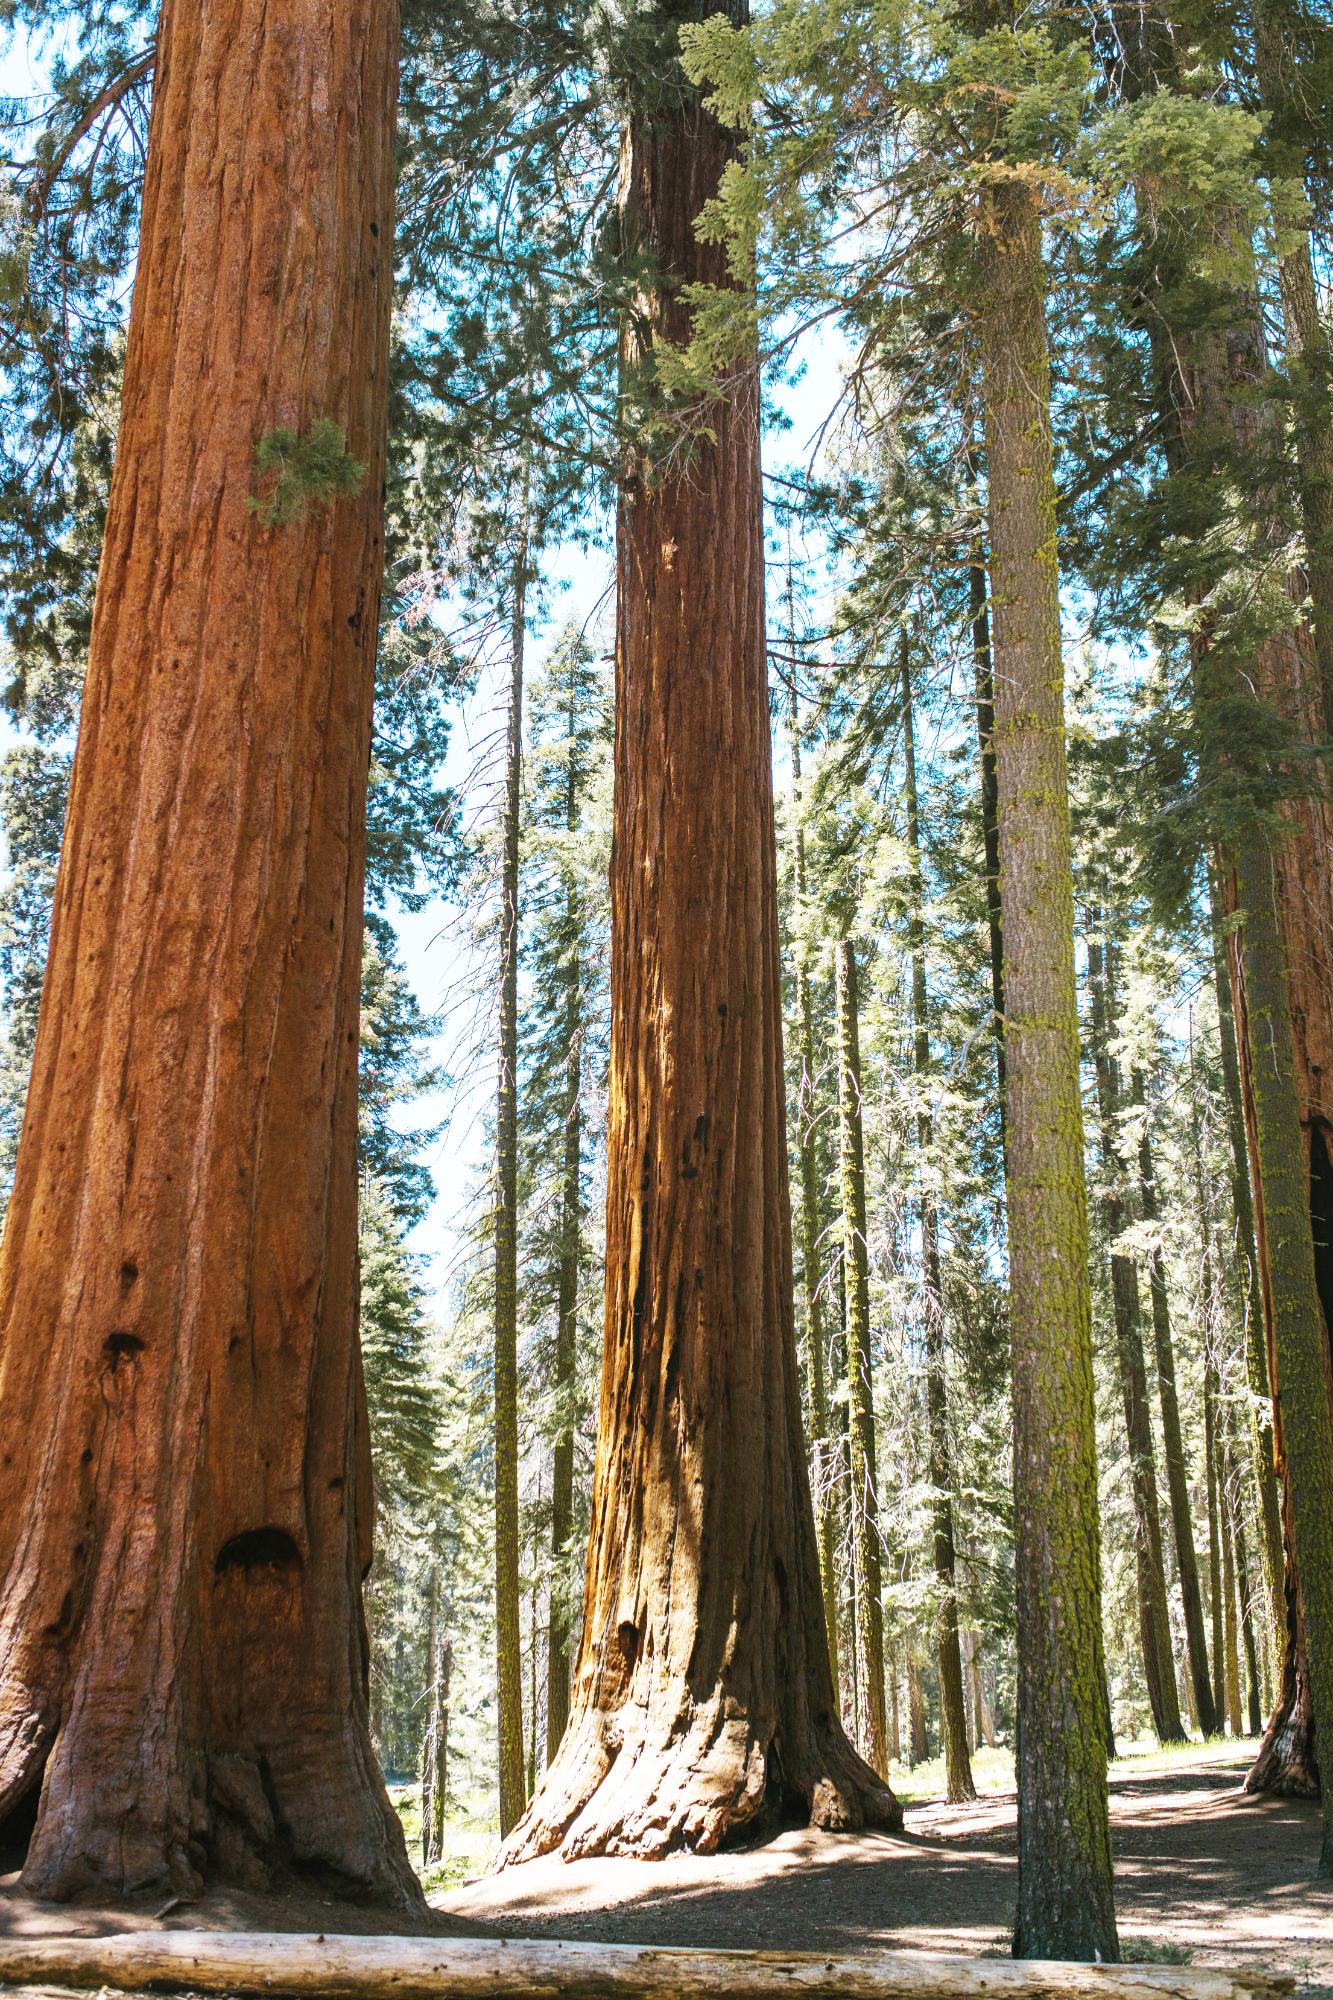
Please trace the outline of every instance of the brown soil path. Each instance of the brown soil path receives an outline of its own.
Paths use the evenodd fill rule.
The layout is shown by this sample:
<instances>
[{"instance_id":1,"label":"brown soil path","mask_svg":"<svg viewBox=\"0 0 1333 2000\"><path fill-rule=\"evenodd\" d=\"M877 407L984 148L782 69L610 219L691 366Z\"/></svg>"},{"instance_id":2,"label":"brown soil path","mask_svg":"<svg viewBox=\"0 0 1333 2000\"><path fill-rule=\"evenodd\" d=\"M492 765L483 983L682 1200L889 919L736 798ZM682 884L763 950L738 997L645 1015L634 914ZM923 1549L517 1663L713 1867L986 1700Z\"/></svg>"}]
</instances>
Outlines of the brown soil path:
<instances>
[{"instance_id":1,"label":"brown soil path","mask_svg":"<svg viewBox=\"0 0 1333 2000\"><path fill-rule=\"evenodd\" d=\"M909 1809L904 1837L787 1833L762 1847L710 1857L676 1855L656 1864L622 1860L530 1863L431 1898L438 1909L499 1932L614 1941L788 1950L882 1945L974 1954L1000 1947L1011 1922L1016 1870L1014 1794L1010 1790L960 1809L933 1803ZM1310 1802L1246 1799L1237 1790L1247 1759L1212 1751L1190 1761L1145 1758L1112 1774L1112 1807L1121 1938L1131 1952L1177 1946L1197 1964L1261 1962L1333 1992L1333 1885L1314 1880L1319 1808Z\"/></svg>"},{"instance_id":2,"label":"brown soil path","mask_svg":"<svg viewBox=\"0 0 1333 2000\"><path fill-rule=\"evenodd\" d=\"M788 1950L884 1945L973 1954L1005 1949L1016 1870L1013 1792L997 1790L966 1809L930 1803L909 1807L905 1836L834 1836L791 1831L762 1847L711 1857L675 1855L660 1863L537 1861L435 1896L425 1921L327 1899L311 1884L284 1898L212 1893L194 1903L164 1904L160 1894L114 1909L97 1903L41 1904L17 1893L14 1876L0 1876L0 1935L96 1934L122 1930L197 1928L538 1936ZM1333 2000L1333 1886L1313 1879L1319 1808L1310 1802L1244 1799L1237 1789L1248 1760L1243 1746L1213 1747L1188 1759L1143 1757L1114 1767L1112 1797L1121 1938L1132 1953L1175 1946L1198 1964L1256 1962L1294 1975Z\"/></svg>"}]
</instances>

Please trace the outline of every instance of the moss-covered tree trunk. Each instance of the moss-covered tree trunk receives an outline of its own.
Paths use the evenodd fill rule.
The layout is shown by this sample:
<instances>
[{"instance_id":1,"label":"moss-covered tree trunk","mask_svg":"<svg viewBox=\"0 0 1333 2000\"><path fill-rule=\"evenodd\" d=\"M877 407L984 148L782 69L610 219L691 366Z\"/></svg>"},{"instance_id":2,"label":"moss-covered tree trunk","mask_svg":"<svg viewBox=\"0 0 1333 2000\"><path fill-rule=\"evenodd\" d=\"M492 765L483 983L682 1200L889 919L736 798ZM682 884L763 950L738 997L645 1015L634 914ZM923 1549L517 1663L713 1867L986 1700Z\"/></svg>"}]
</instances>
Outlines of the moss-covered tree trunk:
<instances>
[{"instance_id":1,"label":"moss-covered tree trunk","mask_svg":"<svg viewBox=\"0 0 1333 2000\"><path fill-rule=\"evenodd\" d=\"M1216 1731L1187 1466L1181 1426L1169 1300L1160 1236L1160 1212L1146 1093L1141 1076L1134 1076L1134 1100L1141 1114L1138 1154L1140 1207L1143 1221L1152 1232L1148 1261L1154 1345L1171 1518L1186 1637L1187 1658L1196 1722L1206 1738Z\"/></svg>"},{"instance_id":2,"label":"moss-covered tree trunk","mask_svg":"<svg viewBox=\"0 0 1333 2000\"><path fill-rule=\"evenodd\" d=\"M1015 1420L1019 1858L1015 1951L1023 1957L1117 1958L1102 1708L1101 1555L1094 1420L1087 1216L1074 957L1071 851L1041 227L1032 194L1020 181L999 179L981 199L979 314L985 408L1004 972L1010 1284Z\"/></svg>"},{"instance_id":3,"label":"moss-covered tree trunk","mask_svg":"<svg viewBox=\"0 0 1333 2000\"><path fill-rule=\"evenodd\" d=\"M874 1411L859 1031L859 1000L855 944L845 935L835 949L838 1038L840 1161L850 1471L849 1506L857 1634L856 1672L861 1746L871 1766L882 1775L887 1769L881 1545Z\"/></svg>"},{"instance_id":4,"label":"moss-covered tree trunk","mask_svg":"<svg viewBox=\"0 0 1333 2000\"><path fill-rule=\"evenodd\" d=\"M520 1546L517 1336L518 1332L517 1244L518 1224L518 969L520 942L520 858L524 668L528 542L525 497L521 504L510 583L510 685L507 724L501 871L499 1024L494 1231L494 1523L499 1817L502 1835L514 1825L527 1799L524 1752L520 1607Z\"/></svg>"},{"instance_id":5,"label":"moss-covered tree trunk","mask_svg":"<svg viewBox=\"0 0 1333 2000\"><path fill-rule=\"evenodd\" d=\"M925 1333L929 1471L932 1490L932 1540L938 1596L936 1646L940 1691L941 1733L946 1765L946 1795L951 1803L976 1798L970 1763L957 1597L953 1494L953 1462L949 1430L946 1335L940 1263L938 1203L932 1179L933 1122L927 1101L930 1075L928 992L923 913L924 890L920 854L914 716L908 647L902 648L902 709L905 767L905 800L909 879L908 943L911 975L914 1072L919 1101L917 1120L922 1242L922 1304Z\"/></svg>"},{"instance_id":6,"label":"moss-covered tree trunk","mask_svg":"<svg viewBox=\"0 0 1333 2000\"><path fill-rule=\"evenodd\" d=\"M766 650L757 364L736 365L708 415L708 433L625 479L619 504L605 1342L584 1613L567 1731L533 1803L503 1851L506 1861L549 1851L657 1856L683 1844L706 1852L768 1816L832 1827L900 1824L898 1802L846 1741L836 1710L824 1622L795 1343ZM622 338L627 389L635 388L652 342L689 337L682 283L729 283L724 251L699 241L693 224L737 147L676 69L676 30L705 10L702 3L645 10L638 24L661 37L651 103L633 109L621 151L621 242L641 285Z\"/></svg>"},{"instance_id":7,"label":"moss-covered tree trunk","mask_svg":"<svg viewBox=\"0 0 1333 2000\"><path fill-rule=\"evenodd\" d=\"M984 554L979 549L976 560L969 565L969 624L973 656L975 709L978 755L978 786L984 857L987 925L993 1016L993 1028L1002 1140L1004 1135L1006 1093L1004 1038L1003 934L1000 889L1000 854L994 729L995 725L994 679Z\"/></svg>"},{"instance_id":8,"label":"moss-covered tree trunk","mask_svg":"<svg viewBox=\"0 0 1333 2000\"><path fill-rule=\"evenodd\" d=\"M205 1875L251 1886L295 1866L375 1897L416 1906L420 1898L370 1744L361 1584L371 1550L370 1458L357 1333L357 1071L364 825L379 594L392 250L397 11L391 0L216 6L177 0L163 11L117 451L33 1073L0 1263L0 1819L41 1786L23 1881L39 1895L126 1894L157 1884L191 1894ZM300 513L300 478L255 512L255 444L280 429L307 440L321 424L365 472L338 501Z\"/></svg>"}]
</instances>

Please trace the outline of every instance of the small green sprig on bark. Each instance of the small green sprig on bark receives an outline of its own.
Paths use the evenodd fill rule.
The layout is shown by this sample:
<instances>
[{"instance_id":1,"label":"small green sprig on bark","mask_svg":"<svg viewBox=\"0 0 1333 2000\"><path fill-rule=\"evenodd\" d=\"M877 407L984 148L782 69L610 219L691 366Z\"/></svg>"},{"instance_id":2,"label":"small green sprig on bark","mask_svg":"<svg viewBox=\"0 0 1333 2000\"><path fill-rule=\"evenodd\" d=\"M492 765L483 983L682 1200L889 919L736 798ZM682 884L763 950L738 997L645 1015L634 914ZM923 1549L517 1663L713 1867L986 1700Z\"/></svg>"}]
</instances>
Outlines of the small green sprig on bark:
<instances>
[{"instance_id":1,"label":"small green sprig on bark","mask_svg":"<svg viewBox=\"0 0 1333 2000\"><path fill-rule=\"evenodd\" d=\"M304 436L288 428L276 428L259 439L254 450L255 470L261 479L275 475L266 496L249 496L248 505L265 528L298 523L311 507L327 507L337 499L358 492L368 467L351 456L343 430L330 419L319 419Z\"/></svg>"}]
</instances>

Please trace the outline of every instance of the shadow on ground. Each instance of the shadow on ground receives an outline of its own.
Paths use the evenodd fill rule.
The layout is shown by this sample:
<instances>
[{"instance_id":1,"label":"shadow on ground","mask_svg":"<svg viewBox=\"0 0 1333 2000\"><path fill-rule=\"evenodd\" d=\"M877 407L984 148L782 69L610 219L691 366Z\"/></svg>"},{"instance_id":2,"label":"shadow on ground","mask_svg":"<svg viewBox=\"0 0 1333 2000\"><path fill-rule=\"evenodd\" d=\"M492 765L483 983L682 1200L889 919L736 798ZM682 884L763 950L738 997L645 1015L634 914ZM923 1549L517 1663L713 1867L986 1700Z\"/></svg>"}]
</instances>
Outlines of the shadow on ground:
<instances>
[{"instance_id":1,"label":"shadow on ground","mask_svg":"<svg viewBox=\"0 0 1333 2000\"><path fill-rule=\"evenodd\" d=\"M437 1907L500 1932L625 1942L798 1950L881 1945L968 1953L1006 1949L1016 1890L1016 1801L1011 1791L962 1807L924 1805L908 1811L905 1836L841 1836L791 1831L763 1847L711 1857L673 1856L659 1863L611 1860L529 1863L433 1898ZM1309 1801L1249 1799L1239 1793L1245 1755L1218 1761L1139 1770L1113 1779L1112 1808L1121 1935L1135 1955L1175 1947L1197 1963L1258 1961L1333 1986L1333 1892L1314 1879L1319 1809Z\"/></svg>"}]
</instances>

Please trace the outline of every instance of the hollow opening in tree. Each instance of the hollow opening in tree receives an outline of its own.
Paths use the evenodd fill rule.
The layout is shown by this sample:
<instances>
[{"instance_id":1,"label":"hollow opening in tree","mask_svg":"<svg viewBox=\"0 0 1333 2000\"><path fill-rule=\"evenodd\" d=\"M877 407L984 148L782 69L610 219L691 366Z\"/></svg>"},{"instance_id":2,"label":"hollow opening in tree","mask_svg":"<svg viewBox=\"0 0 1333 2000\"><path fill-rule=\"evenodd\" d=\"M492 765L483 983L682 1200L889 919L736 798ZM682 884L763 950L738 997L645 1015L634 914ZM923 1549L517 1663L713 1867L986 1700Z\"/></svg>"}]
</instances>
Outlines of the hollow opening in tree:
<instances>
[{"instance_id":1,"label":"hollow opening in tree","mask_svg":"<svg viewBox=\"0 0 1333 2000\"><path fill-rule=\"evenodd\" d=\"M232 1567L249 1571L262 1567L283 1570L300 1570L303 1566L303 1559L291 1535L278 1527L264 1526L233 1536L222 1545L214 1562L215 1575L221 1575Z\"/></svg>"},{"instance_id":2,"label":"hollow opening in tree","mask_svg":"<svg viewBox=\"0 0 1333 2000\"><path fill-rule=\"evenodd\" d=\"M36 1824L44 1765L44 1759L32 1783L14 1802L0 1821L0 1876L16 1873L23 1868Z\"/></svg>"}]
</instances>

